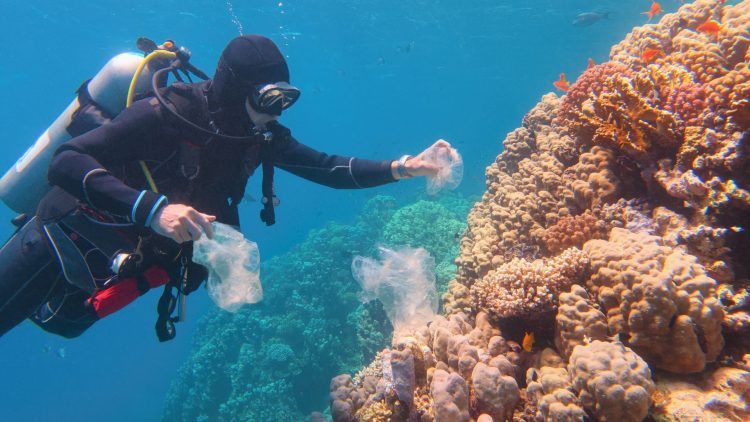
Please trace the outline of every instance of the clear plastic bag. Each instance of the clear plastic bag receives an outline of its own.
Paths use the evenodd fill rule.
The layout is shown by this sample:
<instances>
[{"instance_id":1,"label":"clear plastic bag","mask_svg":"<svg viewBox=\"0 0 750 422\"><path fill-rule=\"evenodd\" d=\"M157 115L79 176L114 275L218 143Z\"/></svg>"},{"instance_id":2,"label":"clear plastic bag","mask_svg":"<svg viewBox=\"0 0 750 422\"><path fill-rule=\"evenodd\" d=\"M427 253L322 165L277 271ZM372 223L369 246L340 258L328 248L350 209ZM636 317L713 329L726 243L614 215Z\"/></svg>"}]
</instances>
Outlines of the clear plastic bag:
<instances>
[{"instance_id":1,"label":"clear plastic bag","mask_svg":"<svg viewBox=\"0 0 750 422\"><path fill-rule=\"evenodd\" d=\"M396 333L400 333L418 328L434 318L438 307L438 297L435 285L435 260L425 249L405 247L395 250L380 247L380 261L367 257L357 256L352 260L352 274L364 290L358 294L360 300L365 303L377 298L381 301Z\"/></svg>"},{"instance_id":2,"label":"clear plastic bag","mask_svg":"<svg viewBox=\"0 0 750 422\"><path fill-rule=\"evenodd\" d=\"M438 145L434 145L425 151L424 160L435 165L440 169L436 176L427 176L427 194L434 195L444 188L452 190L459 186L463 177L463 163L462 158L456 149Z\"/></svg>"},{"instance_id":3,"label":"clear plastic bag","mask_svg":"<svg viewBox=\"0 0 750 422\"><path fill-rule=\"evenodd\" d=\"M204 235L194 243L193 261L207 267L209 274L207 282L207 287L210 297L219 307L230 312L236 312L244 304L256 303L262 299L263 295L261 283L259 278L260 266L259 250L256 243L246 240L242 234L230 226L219 223L212 223L213 231L213 240Z\"/></svg>"}]
</instances>

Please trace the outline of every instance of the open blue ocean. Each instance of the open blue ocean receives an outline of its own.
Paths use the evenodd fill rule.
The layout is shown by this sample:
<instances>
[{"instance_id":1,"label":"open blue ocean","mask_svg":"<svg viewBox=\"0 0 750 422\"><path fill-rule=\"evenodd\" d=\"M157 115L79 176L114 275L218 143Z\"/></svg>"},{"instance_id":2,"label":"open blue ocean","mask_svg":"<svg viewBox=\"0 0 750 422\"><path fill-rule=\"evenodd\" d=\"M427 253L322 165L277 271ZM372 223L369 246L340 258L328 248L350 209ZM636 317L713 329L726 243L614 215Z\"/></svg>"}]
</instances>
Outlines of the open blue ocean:
<instances>
[{"instance_id":1,"label":"open blue ocean","mask_svg":"<svg viewBox=\"0 0 750 422\"><path fill-rule=\"evenodd\" d=\"M455 198L469 205L485 191L485 169L500 151L506 133L519 126L524 114L546 93L555 90L552 84L564 71L571 81L586 68L588 59L606 62L610 47L643 22L651 1L529 0L438 0L368 1L251 0L96 2L76 0L7 0L0 4L0 122L0 171L10 167L74 98L76 89L116 54L135 50L136 37L146 36L158 42L171 39L193 51L192 63L212 75L220 53L228 41L240 34L263 34L276 41L289 62L291 82L302 89L301 99L280 119L300 141L324 152L376 159L396 159L403 154L416 154L441 137L451 142L462 155L466 174ZM219 420L220 410L178 411L174 400L192 400L202 388L216 392L185 373L191 354L205 346L192 340L197 329L202 343L213 325L228 323L202 289L188 297L188 322L178 324L178 338L162 345L154 336L155 308L159 293L152 291L122 311L99 322L81 337L71 341L48 335L27 321L0 339L0 421L104 421ZM259 244L262 261L313 248L329 236L310 242L309 231L324 229L329 222L353 228L368 202L380 194L392 197L397 209L425 198L423 180L409 180L378 188L355 191L329 189L277 171L276 190L281 200L275 227L266 227L258 220L259 202L247 201L241 205L244 235ZM329 368L320 355L310 354L304 363L258 360L247 365L278 365L274 371L262 372L271 379L242 380L248 390L289 378L285 365L301 365L294 377L313 367L324 368L313 374L307 388L297 382L277 419L271 401L264 417L271 421L327 409L329 379L348 368ZM587 27L571 24L581 12L609 12L609 16ZM266 344L284 337L261 338L236 353L260 354ZM0 208L0 236L10 236L12 211ZM349 362L351 370L372 360L370 352L389 343L387 336L361 354L362 362ZM249 181L247 193L260 198L259 175ZM465 221L468 205L454 208L456 220ZM325 283L314 262L304 271ZM275 289L284 289L271 281L263 286L273 301ZM664 11L675 11L680 2L664 0ZM258 305L253 318L273 310ZM256 413L247 413L244 420L260 420ZM346 267L351 255L340 258ZM338 309L323 309L334 316ZM293 299L306 303L304 295Z\"/></svg>"}]
</instances>

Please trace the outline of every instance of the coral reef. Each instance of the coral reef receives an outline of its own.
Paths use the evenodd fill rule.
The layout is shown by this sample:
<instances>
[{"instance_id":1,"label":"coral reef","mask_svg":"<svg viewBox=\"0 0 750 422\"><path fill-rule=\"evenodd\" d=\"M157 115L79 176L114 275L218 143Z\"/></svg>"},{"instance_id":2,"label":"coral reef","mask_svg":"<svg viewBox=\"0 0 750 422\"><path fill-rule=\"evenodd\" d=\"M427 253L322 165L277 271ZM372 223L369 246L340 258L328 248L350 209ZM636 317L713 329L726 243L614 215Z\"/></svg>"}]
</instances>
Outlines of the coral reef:
<instances>
[{"instance_id":1,"label":"coral reef","mask_svg":"<svg viewBox=\"0 0 750 422\"><path fill-rule=\"evenodd\" d=\"M584 214L564 217L546 230L543 239L546 249L551 253L558 253L572 247L581 248L586 241L605 237L607 231L607 227L605 222L596 218L588 209Z\"/></svg>"},{"instance_id":2,"label":"coral reef","mask_svg":"<svg viewBox=\"0 0 750 422\"><path fill-rule=\"evenodd\" d=\"M608 328L606 318L602 312L596 309L592 300L584 288L574 284L570 291L560 295L558 311L556 315L555 336L555 345L563 356L569 357L575 347L591 340L605 340L608 336Z\"/></svg>"},{"instance_id":3,"label":"coral reef","mask_svg":"<svg viewBox=\"0 0 750 422\"><path fill-rule=\"evenodd\" d=\"M636 28L610 51L610 61L588 68L561 98L549 93L524 117L522 126L506 135L501 153L486 169L486 192L470 211L456 260L457 272L443 298L443 313L406 340L397 338L382 354L394 353L409 343L415 367L425 368L425 376L399 386L385 381L388 377L373 370L367 385L384 386L351 392L354 413L372 403L386 403L392 421L474 420L479 421L640 421L747 420L750 416L750 261L750 236L745 227L750 218L750 131L750 1L695 0L655 23ZM392 401L399 388L414 392L409 411ZM705 34L697 28L711 19L723 25L718 34ZM661 52L652 60L642 58L646 47ZM330 399L339 400L335 388Z\"/></svg>"},{"instance_id":4,"label":"coral reef","mask_svg":"<svg viewBox=\"0 0 750 422\"><path fill-rule=\"evenodd\" d=\"M583 249L591 261L592 275L588 282L588 287L606 314L610 333L619 335L642 356L646 357L652 366L677 372L693 372L703 370L706 363L716 359L723 346L721 330L723 310L716 296L717 283L707 275L695 257L687 254L680 248L673 248L660 245L659 237L643 233L634 233L625 229L613 228L609 240L593 240L586 243Z\"/></svg>"},{"instance_id":5,"label":"coral reef","mask_svg":"<svg viewBox=\"0 0 750 422\"><path fill-rule=\"evenodd\" d=\"M305 241L289 252L262 262L261 279L267 288L265 299L256 305L243 307L234 316L217 310L202 319L195 335L192 353L177 375L167 399L164 416L165 420L250 420L255 421L286 420L304 420L306 414L323 407L324 397L309 394L310 391L327 391L329 379L339 372L354 372L390 342L392 329L380 303L361 304L357 299L359 288L351 273L352 257L357 254L373 256L378 240L423 247L444 263L453 264L469 203L458 195L449 195L435 202L417 201L400 209L393 198L382 196L372 197L353 225L331 224L310 233ZM350 378L335 381L341 401L334 410L338 416L347 415L352 421L364 403L364 398L345 404L362 383L374 391L374 384ZM389 405L376 400L368 404L367 414L384 416ZM443 281L452 276L453 268L447 268ZM372 375L363 375L363 379L373 379Z\"/></svg>"},{"instance_id":6,"label":"coral reef","mask_svg":"<svg viewBox=\"0 0 750 422\"><path fill-rule=\"evenodd\" d=\"M724 367L703 374L696 380L687 381L674 377L666 377L656 382L655 402L652 414L656 420L668 422L684 422L700 420L742 421L750 419L750 374L746 365L745 369Z\"/></svg>"},{"instance_id":7,"label":"coral reef","mask_svg":"<svg viewBox=\"0 0 750 422\"><path fill-rule=\"evenodd\" d=\"M558 256L548 260L539 259L532 262L517 258L489 273L471 287L471 296L474 309L486 311L498 317L522 317L532 319L537 319L556 309L557 299L560 293L568 289L572 284L583 281L583 277L588 267L588 259L578 248L569 248Z\"/></svg>"},{"instance_id":8,"label":"coral reef","mask_svg":"<svg viewBox=\"0 0 750 422\"><path fill-rule=\"evenodd\" d=\"M535 420L544 421L550 420L572 422L584 419L586 415L578 398L573 391L568 371L564 368L549 366L544 366L540 369L530 368L527 373L527 391L529 404L539 408L533 416Z\"/></svg>"},{"instance_id":9,"label":"coral reef","mask_svg":"<svg viewBox=\"0 0 750 422\"><path fill-rule=\"evenodd\" d=\"M647 416L651 400L650 395L654 388L650 370L646 362L631 350L619 343L612 343L595 340L589 344L576 346L570 358L568 369L572 382L572 388L578 393L578 397L583 406L601 421L611 421L636 422L641 421Z\"/></svg>"}]
</instances>

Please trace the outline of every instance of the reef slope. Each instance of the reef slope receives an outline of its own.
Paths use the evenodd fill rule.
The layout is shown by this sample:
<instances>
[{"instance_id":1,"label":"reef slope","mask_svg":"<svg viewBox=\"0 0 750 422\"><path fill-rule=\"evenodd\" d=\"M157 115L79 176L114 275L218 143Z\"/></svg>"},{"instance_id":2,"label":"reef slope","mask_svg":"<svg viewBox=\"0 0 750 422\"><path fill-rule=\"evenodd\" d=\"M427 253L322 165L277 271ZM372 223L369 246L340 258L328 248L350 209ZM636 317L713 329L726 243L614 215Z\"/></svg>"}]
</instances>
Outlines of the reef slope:
<instances>
[{"instance_id":1,"label":"reef slope","mask_svg":"<svg viewBox=\"0 0 750 422\"><path fill-rule=\"evenodd\" d=\"M470 211L458 258L456 276L444 298L444 315L406 336L399 336L356 376L342 374L331 381L331 413L334 421L579 421L638 421L648 418L673 421L750 420L750 302L748 298L750 237L745 227L750 221L750 49L750 0L729 6L718 0L699 0L663 17L659 23L638 27L611 50L610 61L586 69L563 97L547 93L503 143L503 151L486 170L486 192ZM716 34L700 32L697 27L712 19L725 26ZM659 54L644 60L645 49L659 50Z\"/></svg>"}]
</instances>

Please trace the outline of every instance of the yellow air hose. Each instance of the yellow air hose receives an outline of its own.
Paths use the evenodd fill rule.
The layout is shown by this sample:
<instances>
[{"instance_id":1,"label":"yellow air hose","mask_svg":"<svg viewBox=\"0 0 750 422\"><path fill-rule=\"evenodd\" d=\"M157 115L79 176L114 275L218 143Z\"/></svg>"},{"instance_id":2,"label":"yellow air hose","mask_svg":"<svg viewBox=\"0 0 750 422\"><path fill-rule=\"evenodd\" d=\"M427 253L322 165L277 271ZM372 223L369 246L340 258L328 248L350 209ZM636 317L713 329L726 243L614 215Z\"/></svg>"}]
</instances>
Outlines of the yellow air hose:
<instances>
[{"instance_id":1,"label":"yellow air hose","mask_svg":"<svg viewBox=\"0 0 750 422\"><path fill-rule=\"evenodd\" d=\"M136 70L130 84L128 91L126 103L126 108L130 107L132 104L135 92L135 88L137 81L146 65L154 58L162 58L170 60L173 60L177 58L176 53L164 50L155 50L145 57ZM139 164L152 191L158 193L158 189L154 181L150 171L144 161L140 159Z\"/></svg>"}]
</instances>

